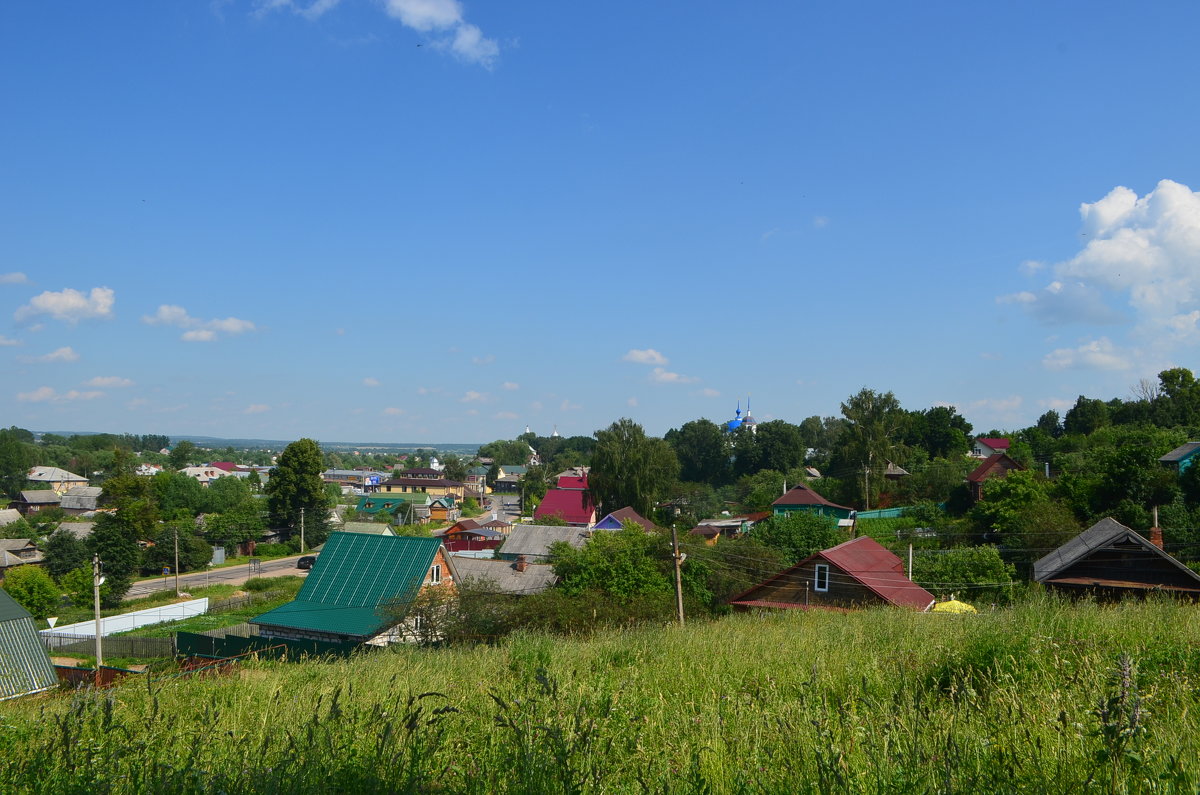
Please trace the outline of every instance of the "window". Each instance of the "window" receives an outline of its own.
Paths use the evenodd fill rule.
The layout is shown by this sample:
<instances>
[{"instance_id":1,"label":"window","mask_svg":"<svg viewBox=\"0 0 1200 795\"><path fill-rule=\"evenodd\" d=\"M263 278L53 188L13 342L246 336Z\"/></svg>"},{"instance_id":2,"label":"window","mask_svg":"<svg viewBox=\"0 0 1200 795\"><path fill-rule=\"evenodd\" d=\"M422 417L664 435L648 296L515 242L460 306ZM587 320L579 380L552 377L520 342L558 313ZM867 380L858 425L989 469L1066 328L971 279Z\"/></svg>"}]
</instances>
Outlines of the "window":
<instances>
[{"instance_id":1,"label":"window","mask_svg":"<svg viewBox=\"0 0 1200 795\"><path fill-rule=\"evenodd\" d=\"M814 590L822 592L828 591L829 587L829 566L826 564L816 564L814 570Z\"/></svg>"},{"instance_id":2,"label":"window","mask_svg":"<svg viewBox=\"0 0 1200 795\"><path fill-rule=\"evenodd\" d=\"M430 577L432 584L440 584L441 580L441 569L440 565L434 565L431 569Z\"/></svg>"}]
</instances>

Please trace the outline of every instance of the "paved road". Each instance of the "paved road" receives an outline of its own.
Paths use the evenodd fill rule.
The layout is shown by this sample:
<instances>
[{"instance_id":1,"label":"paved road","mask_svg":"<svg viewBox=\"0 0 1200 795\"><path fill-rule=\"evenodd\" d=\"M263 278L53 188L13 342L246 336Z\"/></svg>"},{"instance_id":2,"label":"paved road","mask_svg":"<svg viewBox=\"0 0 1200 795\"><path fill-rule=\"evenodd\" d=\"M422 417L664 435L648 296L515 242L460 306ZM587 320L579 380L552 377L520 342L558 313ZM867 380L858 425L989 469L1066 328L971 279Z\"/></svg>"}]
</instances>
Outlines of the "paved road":
<instances>
[{"instance_id":1,"label":"paved road","mask_svg":"<svg viewBox=\"0 0 1200 795\"><path fill-rule=\"evenodd\" d=\"M248 564L214 569L210 572L191 573L180 576L180 587L183 591L211 584L224 584L241 585L251 576ZM296 569L299 555L261 562L261 571L252 576L272 576L293 575L306 577L309 571ZM126 600L142 597L161 590L173 590L175 586L175 577L171 575L165 578L160 577L135 583L126 595Z\"/></svg>"}]
</instances>

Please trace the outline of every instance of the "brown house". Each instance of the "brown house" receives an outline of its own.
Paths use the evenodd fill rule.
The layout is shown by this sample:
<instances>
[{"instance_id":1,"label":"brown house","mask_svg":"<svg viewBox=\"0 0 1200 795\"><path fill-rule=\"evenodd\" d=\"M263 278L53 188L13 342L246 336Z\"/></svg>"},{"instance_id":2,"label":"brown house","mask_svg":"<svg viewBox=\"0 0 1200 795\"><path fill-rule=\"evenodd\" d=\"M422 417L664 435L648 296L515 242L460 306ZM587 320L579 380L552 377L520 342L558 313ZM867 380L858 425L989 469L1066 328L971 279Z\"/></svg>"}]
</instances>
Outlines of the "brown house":
<instances>
[{"instance_id":1,"label":"brown house","mask_svg":"<svg viewBox=\"0 0 1200 795\"><path fill-rule=\"evenodd\" d=\"M887 605L924 610L934 603L935 597L905 576L903 561L870 537L863 536L817 553L733 598L729 604L742 611L754 608L799 609L845 609Z\"/></svg>"},{"instance_id":2,"label":"brown house","mask_svg":"<svg viewBox=\"0 0 1200 795\"><path fill-rule=\"evenodd\" d=\"M1119 598L1126 595L1142 595L1154 591L1182 594L1192 598L1200 597L1200 576L1163 550L1161 546L1161 530L1155 535L1157 544L1111 518L1105 518L1049 554L1034 563L1034 579L1056 590L1078 593L1088 593L1107 598Z\"/></svg>"},{"instance_id":3,"label":"brown house","mask_svg":"<svg viewBox=\"0 0 1200 795\"><path fill-rule=\"evenodd\" d=\"M982 499L983 484L989 479L996 477L1005 477L1010 471L1021 470L1025 468L1004 453L1000 452L991 455L976 467L967 477L967 482L973 502Z\"/></svg>"}]
</instances>

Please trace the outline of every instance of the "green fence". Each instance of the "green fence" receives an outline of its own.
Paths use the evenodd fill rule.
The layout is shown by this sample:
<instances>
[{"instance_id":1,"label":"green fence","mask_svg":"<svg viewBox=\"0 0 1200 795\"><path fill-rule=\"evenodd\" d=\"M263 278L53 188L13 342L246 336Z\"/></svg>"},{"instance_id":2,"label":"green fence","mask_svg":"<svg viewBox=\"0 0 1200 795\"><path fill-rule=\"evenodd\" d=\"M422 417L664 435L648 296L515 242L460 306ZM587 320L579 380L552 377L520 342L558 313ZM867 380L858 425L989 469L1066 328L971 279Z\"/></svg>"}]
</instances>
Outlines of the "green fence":
<instances>
[{"instance_id":1,"label":"green fence","mask_svg":"<svg viewBox=\"0 0 1200 795\"><path fill-rule=\"evenodd\" d=\"M298 659L302 657L320 657L330 655L347 656L363 647L358 644L344 644L316 641L301 641L259 636L243 637L232 635L217 637L187 632L177 632L176 645L179 655L224 658L255 652L274 658L289 659Z\"/></svg>"}]
</instances>

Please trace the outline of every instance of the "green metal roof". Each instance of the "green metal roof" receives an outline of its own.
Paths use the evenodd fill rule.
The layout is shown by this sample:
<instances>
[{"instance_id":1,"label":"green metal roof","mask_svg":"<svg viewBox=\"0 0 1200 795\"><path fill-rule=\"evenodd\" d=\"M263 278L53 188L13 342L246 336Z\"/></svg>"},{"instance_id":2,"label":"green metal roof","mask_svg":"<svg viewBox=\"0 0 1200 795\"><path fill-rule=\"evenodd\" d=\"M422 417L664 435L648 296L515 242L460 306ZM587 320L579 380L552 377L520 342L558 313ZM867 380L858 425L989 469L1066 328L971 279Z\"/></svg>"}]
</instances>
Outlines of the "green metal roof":
<instances>
[{"instance_id":1,"label":"green metal roof","mask_svg":"<svg viewBox=\"0 0 1200 795\"><path fill-rule=\"evenodd\" d=\"M364 638L370 637L398 622L423 583L441 543L437 538L380 536L354 533L335 532L330 535L295 600L250 620L254 624L271 625Z\"/></svg>"},{"instance_id":2,"label":"green metal roof","mask_svg":"<svg viewBox=\"0 0 1200 795\"><path fill-rule=\"evenodd\" d=\"M31 615L5 592L0 589L0 700L42 691L56 686L58 681L55 670L33 624Z\"/></svg>"},{"instance_id":3,"label":"green metal roof","mask_svg":"<svg viewBox=\"0 0 1200 795\"><path fill-rule=\"evenodd\" d=\"M380 511L392 511L399 507L407 507L411 502L421 506L429 503L429 496L424 493L416 493L412 494L397 494L361 496L355 510L367 514L374 514Z\"/></svg>"},{"instance_id":4,"label":"green metal roof","mask_svg":"<svg viewBox=\"0 0 1200 795\"><path fill-rule=\"evenodd\" d=\"M29 612L2 589L0 589L0 621L6 621L18 619L32 619L32 615Z\"/></svg>"},{"instance_id":5,"label":"green metal roof","mask_svg":"<svg viewBox=\"0 0 1200 795\"><path fill-rule=\"evenodd\" d=\"M467 475L481 476L485 476L489 470L489 467L477 466L467 470Z\"/></svg>"}]
</instances>

